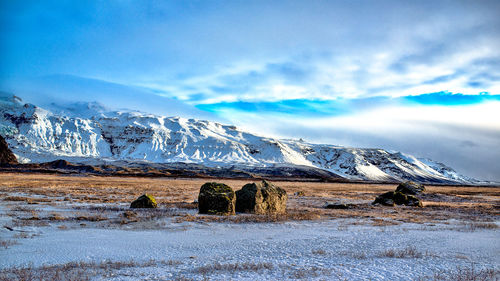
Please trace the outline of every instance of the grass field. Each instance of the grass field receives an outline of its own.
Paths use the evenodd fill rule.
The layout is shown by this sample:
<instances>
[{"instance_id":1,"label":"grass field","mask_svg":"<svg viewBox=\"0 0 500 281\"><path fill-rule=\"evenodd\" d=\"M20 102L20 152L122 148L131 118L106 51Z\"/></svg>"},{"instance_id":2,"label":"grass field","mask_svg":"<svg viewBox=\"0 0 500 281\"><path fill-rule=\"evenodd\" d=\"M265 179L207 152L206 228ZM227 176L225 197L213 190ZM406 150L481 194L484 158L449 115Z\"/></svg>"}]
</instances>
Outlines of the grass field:
<instances>
[{"instance_id":1,"label":"grass field","mask_svg":"<svg viewBox=\"0 0 500 281\"><path fill-rule=\"evenodd\" d=\"M358 223L390 224L402 222L434 222L455 219L467 222L488 222L497 219L500 212L500 187L450 186L426 186L426 192L423 198L425 207L419 208L401 206L393 207L372 206L371 203L377 195L395 189L395 184L383 184L288 182L273 182L286 190L289 197L287 208L288 215L280 217L244 216L241 221L265 221L270 220L337 218L354 218L363 219ZM144 193L152 194L159 204L160 209L197 209L196 201L201 184L211 180L195 178L174 179L170 178L100 177L4 173L0 175L0 192L5 203L12 208L23 206L74 204L83 203L92 210L92 205L104 206L113 211L113 207L123 206ZM224 218L209 216L194 215L190 212L184 215L177 213L179 221L183 219L194 221L199 220L240 221L237 217ZM353 208L344 210L331 210L322 208L326 202L345 202L353 204ZM212 181L222 182L237 190L249 181L220 179ZM58 216L55 211L50 218L56 221ZM301 190L305 196L294 196ZM164 210L163 215L169 215Z\"/></svg>"}]
</instances>

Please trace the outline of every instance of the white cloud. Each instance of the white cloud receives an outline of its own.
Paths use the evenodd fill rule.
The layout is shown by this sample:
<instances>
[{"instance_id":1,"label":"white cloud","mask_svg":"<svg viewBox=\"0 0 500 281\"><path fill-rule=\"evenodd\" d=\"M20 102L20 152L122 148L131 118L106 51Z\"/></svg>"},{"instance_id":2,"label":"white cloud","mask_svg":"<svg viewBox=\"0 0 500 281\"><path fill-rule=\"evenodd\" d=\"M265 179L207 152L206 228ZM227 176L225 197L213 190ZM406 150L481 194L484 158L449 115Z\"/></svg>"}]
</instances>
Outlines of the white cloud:
<instances>
[{"instance_id":1,"label":"white cloud","mask_svg":"<svg viewBox=\"0 0 500 281\"><path fill-rule=\"evenodd\" d=\"M500 170L498 163L500 156L500 116L498 112L500 108L500 102L491 101L487 103L468 106L394 107L379 108L350 115L326 118L307 118L261 113L244 113L232 110L223 111L221 115L229 117L241 128L261 135L276 136L283 138L302 138L310 142L325 143L357 147L375 147L396 150L443 162L464 174L486 180L499 180Z\"/></svg>"},{"instance_id":2,"label":"white cloud","mask_svg":"<svg viewBox=\"0 0 500 281\"><path fill-rule=\"evenodd\" d=\"M384 96L395 97L445 91L456 93L475 94L485 91L500 95L500 16L500 1L477 0L411 1L390 0L374 1L202 1L193 6L190 1L114 2L106 1L90 4L86 0L61 6L60 1L46 1L42 4L12 1L0 10L3 36L1 58L0 87L9 84L11 76L27 76L60 73L155 89L158 94L195 105L210 103L244 101L277 101L291 99L331 100L339 98ZM312 140L351 145L382 146L441 157L463 166L465 162L449 155L460 155L464 149L458 144L471 142L479 144L465 148L472 153L462 156L473 164L485 158L485 164L479 163L475 169L491 170L490 156L476 149L499 150L493 147L498 130L498 118L492 115L499 105L489 103L490 107L430 108L389 108L372 112L361 106L354 115L317 119L304 116L289 117L271 116L265 113L248 114L238 111L220 112L232 122L270 135L299 136ZM434 145L434 139L454 145Z\"/></svg>"}]
</instances>

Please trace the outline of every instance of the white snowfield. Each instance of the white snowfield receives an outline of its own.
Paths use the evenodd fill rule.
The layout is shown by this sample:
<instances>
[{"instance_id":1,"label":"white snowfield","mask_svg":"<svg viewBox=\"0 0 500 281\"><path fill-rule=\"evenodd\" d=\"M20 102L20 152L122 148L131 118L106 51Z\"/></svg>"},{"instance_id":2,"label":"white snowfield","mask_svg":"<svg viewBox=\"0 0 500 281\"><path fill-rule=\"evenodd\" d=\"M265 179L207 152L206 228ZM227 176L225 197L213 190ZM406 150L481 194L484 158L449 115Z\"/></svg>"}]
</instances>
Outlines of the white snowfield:
<instances>
[{"instance_id":1,"label":"white snowfield","mask_svg":"<svg viewBox=\"0 0 500 281\"><path fill-rule=\"evenodd\" d=\"M477 183L474 179L461 175L445 165L426 159L418 159L410 155L378 149L347 148L333 145L313 144L298 140L282 140L260 136L239 130L234 126L224 125L214 122L176 117L167 117L135 112L108 111L101 105L94 103L77 103L66 107L54 105L52 111L43 109L31 104L25 104L17 97L6 94L0 94L0 134L4 136L16 156L23 162L45 162L60 159L82 163L93 163L104 160L150 161L156 163L183 162L225 167L243 165L248 166L271 167L275 165L303 165L327 170L348 179L385 181L390 180L417 180L423 182L459 183L468 184Z\"/></svg>"},{"instance_id":2,"label":"white snowfield","mask_svg":"<svg viewBox=\"0 0 500 281\"><path fill-rule=\"evenodd\" d=\"M446 229L451 225L437 225L429 226L409 224L382 227L370 226L343 226L342 220L331 221L247 224L210 223L206 224L192 223L174 224L162 230L134 230L87 228L59 230L55 227L38 228L40 235L33 238L20 240L18 244L0 250L0 268L30 265L34 266L62 264L72 262L134 261L139 263L151 260L160 261L173 261L172 265L166 265L126 268L117 270L104 278L98 277L94 280L202 280L206 278L213 280L417 280L432 280L435 273L451 279L458 267L469 268L473 265L477 272L486 269L498 270L500 265L500 244L498 240L498 230L480 230L469 232ZM199 270L205 266L209 268L215 264L227 265L264 264L268 266L257 270ZM389 257L383 254L391 250L403 250L412 246L419 255L400 257ZM8 234L4 228L0 233Z\"/></svg>"}]
</instances>

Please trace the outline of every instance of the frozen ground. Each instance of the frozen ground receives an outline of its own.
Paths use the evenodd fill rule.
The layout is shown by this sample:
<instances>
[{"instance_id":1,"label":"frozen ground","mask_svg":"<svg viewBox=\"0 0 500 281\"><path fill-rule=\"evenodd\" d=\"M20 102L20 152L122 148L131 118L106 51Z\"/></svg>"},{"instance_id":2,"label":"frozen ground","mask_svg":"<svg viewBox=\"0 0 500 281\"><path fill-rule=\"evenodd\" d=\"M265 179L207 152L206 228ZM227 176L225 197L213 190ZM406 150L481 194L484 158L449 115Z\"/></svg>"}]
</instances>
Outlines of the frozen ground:
<instances>
[{"instance_id":1,"label":"frozen ground","mask_svg":"<svg viewBox=\"0 0 500 281\"><path fill-rule=\"evenodd\" d=\"M450 274L460 267L470 267L472 263L477 268L500 269L500 238L498 229L483 229L472 231L458 228L452 229L447 225L403 224L383 227L347 224L343 219L311 222L261 223L239 224L182 222L160 230L131 230L84 227L61 230L54 226L30 228L25 230L40 234L32 238L18 240L18 244L0 250L0 269L30 264L35 267L43 265L63 264L74 261L101 262L105 260L145 262L155 260L147 266L122 268L95 277L95 279L130 280L196 279L227 280L231 279L248 280L316 279L337 280L414 280L420 278L424 280L437 273ZM400 251L411 249L400 257L390 257L390 250ZM0 235L7 237L12 231L2 228Z\"/></svg>"}]
</instances>

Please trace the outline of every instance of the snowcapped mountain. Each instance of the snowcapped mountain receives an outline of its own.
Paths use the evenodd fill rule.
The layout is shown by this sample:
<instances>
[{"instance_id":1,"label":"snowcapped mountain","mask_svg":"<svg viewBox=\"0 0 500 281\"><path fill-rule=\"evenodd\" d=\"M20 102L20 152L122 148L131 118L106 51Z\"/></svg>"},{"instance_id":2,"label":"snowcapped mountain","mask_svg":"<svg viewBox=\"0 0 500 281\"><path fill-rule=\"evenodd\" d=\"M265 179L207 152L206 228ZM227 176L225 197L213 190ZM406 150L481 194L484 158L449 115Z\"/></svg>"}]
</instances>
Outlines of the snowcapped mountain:
<instances>
[{"instance_id":1,"label":"snowcapped mountain","mask_svg":"<svg viewBox=\"0 0 500 281\"><path fill-rule=\"evenodd\" d=\"M311 144L300 140L282 140L260 136L239 130L234 126L218 124L214 122L176 117L166 117L137 112L121 111L109 111L98 103L78 103L68 106L51 105L50 111L31 104L24 104L20 98L11 95L0 94L0 134L4 136L10 147L20 162L44 162L59 159L83 163L95 163L101 161L144 161L156 163L171 163L176 162L197 163L212 167L246 166L264 167L301 165L323 169L348 179L384 181L416 180L424 182L461 183L475 183L473 179L459 174L445 165L426 159L420 159L397 152L393 153L382 149L369 149L349 148L332 145Z\"/></svg>"}]
</instances>

